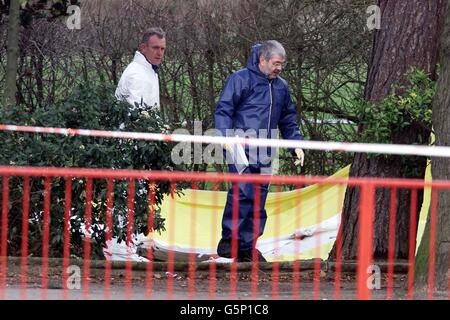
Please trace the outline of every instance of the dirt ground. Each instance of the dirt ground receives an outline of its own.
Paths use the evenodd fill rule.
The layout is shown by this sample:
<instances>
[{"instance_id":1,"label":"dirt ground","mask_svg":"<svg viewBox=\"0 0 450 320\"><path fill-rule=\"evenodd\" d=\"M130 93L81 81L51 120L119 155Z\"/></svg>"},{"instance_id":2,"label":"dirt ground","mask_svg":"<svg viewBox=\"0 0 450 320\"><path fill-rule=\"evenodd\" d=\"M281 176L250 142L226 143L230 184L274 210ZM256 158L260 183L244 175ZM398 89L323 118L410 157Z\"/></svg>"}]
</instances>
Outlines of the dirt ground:
<instances>
[{"instance_id":1,"label":"dirt ground","mask_svg":"<svg viewBox=\"0 0 450 320\"><path fill-rule=\"evenodd\" d=\"M253 286L251 264L239 264L238 269L235 273L230 272L229 266L222 267L218 266L213 278L208 265L189 272L189 265L175 264L173 273L167 273L168 264L154 262L152 278L147 277L146 265L132 264L131 282L127 280L124 263L112 264L110 289L105 291L105 273L104 262L92 262L88 280L88 286L83 287L83 277L79 279L77 273L70 273L66 288L62 284L62 261L57 259L49 261L48 274L48 289L44 290L42 286L42 259L28 259L26 289L21 288L21 267L19 258L8 258L7 268L6 287L0 289L0 297L9 300L16 300L20 299L37 300L47 299L54 300L66 299L73 300L102 300L106 299L119 300L132 299L143 300L147 299L158 300L246 300L254 299L261 300L275 299L286 300L298 299L303 300L319 299L324 300L352 300L357 298L355 272L346 272L341 275L340 292L336 297L334 278L334 272L330 270L322 263L320 274L314 272L313 264L300 262L300 271L295 274L291 265L278 265L278 277L274 277L272 273L273 264L261 265L257 275L257 287ZM407 275L403 273L394 274L393 299L406 300L406 289ZM371 291L373 300L385 300L387 293L387 277L382 273L380 289ZM81 260L75 264L81 272L84 266ZM435 296L435 299L447 299L448 295L444 294ZM294 294L294 280L297 276L298 282L296 294ZM423 299L423 295L417 293L414 299ZM152 290L147 290L149 284Z\"/></svg>"}]
</instances>

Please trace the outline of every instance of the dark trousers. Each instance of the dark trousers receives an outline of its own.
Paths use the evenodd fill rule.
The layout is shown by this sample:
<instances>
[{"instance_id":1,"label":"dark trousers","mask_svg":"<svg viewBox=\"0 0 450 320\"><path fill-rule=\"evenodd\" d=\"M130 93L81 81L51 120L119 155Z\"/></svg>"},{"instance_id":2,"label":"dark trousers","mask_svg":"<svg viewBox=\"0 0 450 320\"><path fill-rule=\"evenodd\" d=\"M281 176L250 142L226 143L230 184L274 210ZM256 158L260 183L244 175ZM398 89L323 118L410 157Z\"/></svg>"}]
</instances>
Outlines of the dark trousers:
<instances>
[{"instance_id":1,"label":"dark trousers","mask_svg":"<svg viewBox=\"0 0 450 320\"><path fill-rule=\"evenodd\" d=\"M233 202L235 185L229 190L222 220L222 238L220 246L222 250L218 250L223 256L227 256L231 253L225 251L231 250L231 241L233 234L233 228L237 228L237 237L238 251L241 252L251 250L256 244L257 238L263 234L267 218L267 214L265 208L269 184L238 183L239 191L237 195L238 199L238 220L233 222ZM259 228L255 236L254 226L257 222L255 219L255 186L259 188L259 210L256 214L256 217L259 218ZM261 174L261 169L257 166L251 166L245 169L244 174ZM234 165L229 165L229 173L236 173L236 169ZM224 249L223 243L226 243L228 249Z\"/></svg>"}]
</instances>

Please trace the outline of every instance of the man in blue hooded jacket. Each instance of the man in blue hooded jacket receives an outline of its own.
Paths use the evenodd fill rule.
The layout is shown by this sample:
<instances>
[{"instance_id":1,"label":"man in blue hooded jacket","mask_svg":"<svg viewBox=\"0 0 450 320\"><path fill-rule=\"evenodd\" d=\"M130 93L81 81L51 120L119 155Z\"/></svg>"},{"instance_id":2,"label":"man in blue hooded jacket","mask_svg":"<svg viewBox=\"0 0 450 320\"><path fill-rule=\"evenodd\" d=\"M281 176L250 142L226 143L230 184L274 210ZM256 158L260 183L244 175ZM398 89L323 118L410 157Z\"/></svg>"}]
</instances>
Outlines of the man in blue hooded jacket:
<instances>
[{"instance_id":1,"label":"man in blue hooded jacket","mask_svg":"<svg viewBox=\"0 0 450 320\"><path fill-rule=\"evenodd\" d=\"M292 100L287 82L279 76L286 61L286 52L282 45L273 39L253 47L247 67L234 73L228 78L216 108L215 115L215 127L222 136L242 136L254 138L277 138L278 129L283 139L298 140L304 139L297 124L297 114L296 107ZM231 258L233 253L237 251L237 261L252 261L254 252L259 262L266 260L256 248L257 238L263 234L267 216L265 206L269 184L238 183L238 190L239 207L237 214L238 219L233 222L233 187L229 190L222 220L222 236L217 248L218 255L222 257ZM262 147L255 151L252 147L245 146L245 161L239 161L236 147L224 144L229 168L229 172L243 174L259 174L270 173L272 161L275 153L273 149L263 152ZM301 148L290 151L297 157L294 165L303 165L304 154ZM258 206L259 212L254 212L256 187L259 189L258 195L260 202ZM233 230L237 228L237 239L232 242Z\"/></svg>"}]
</instances>

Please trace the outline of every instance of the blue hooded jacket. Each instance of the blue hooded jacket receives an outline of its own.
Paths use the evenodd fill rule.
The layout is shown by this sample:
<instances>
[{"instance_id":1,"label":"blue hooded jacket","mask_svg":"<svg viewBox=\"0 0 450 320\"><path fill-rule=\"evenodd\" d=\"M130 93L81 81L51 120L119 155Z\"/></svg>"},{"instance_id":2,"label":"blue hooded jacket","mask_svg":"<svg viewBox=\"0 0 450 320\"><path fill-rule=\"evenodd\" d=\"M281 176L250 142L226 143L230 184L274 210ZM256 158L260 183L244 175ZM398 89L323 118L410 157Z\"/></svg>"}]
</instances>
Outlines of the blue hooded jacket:
<instances>
[{"instance_id":1,"label":"blue hooded jacket","mask_svg":"<svg viewBox=\"0 0 450 320\"><path fill-rule=\"evenodd\" d=\"M255 130L258 138L277 138L272 136L271 130L278 128L283 139L296 140L304 140L297 123L297 114L296 107L292 100L287 82L283 78L279 77L272 80L267 79L265 75L259 70L259 53L261 45L258 44L252 47L252 52L246 67L234 73L227 79L226 84L218 102L215 113L215 129L219 131L223 136L227 136L227 129L241 129L245 132L249 129ZM261 129L268 134L264 136L259 135Z\"/></svg>"}]
</instances>

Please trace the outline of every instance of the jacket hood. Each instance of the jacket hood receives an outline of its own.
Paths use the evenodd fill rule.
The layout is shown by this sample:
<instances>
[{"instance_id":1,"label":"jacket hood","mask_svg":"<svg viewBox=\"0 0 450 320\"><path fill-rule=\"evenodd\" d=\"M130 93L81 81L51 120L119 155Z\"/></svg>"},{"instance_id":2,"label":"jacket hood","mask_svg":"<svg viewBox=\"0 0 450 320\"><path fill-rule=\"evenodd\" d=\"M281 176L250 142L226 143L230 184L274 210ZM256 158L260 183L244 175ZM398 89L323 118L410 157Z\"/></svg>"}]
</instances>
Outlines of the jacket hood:
<instances>
[{"instance_id":1,"label":"jacket hood","mask_svg":"<svg viewBox=\"0 0 450 320\"><path fill-rule=\"evenodd\" d=\"M135 54L133 61L136 62L141 65L150 69L151 65L147 60L143 54L139 51L136 51Z\"/></svg>"},{"instance_id":2,"label":"jacket hood","mask_svg":"<svg viewBox=\"0 0 450 320\"><path fill-rule=\"evenodd\" d=\"M247 64L246 68L254 72L263 76L265 75L260 71L259 66L259 55L260 49L262 45L258 43L253 46L252 49L250 56L247 63Z\"/></svg>"}]
</instances>

